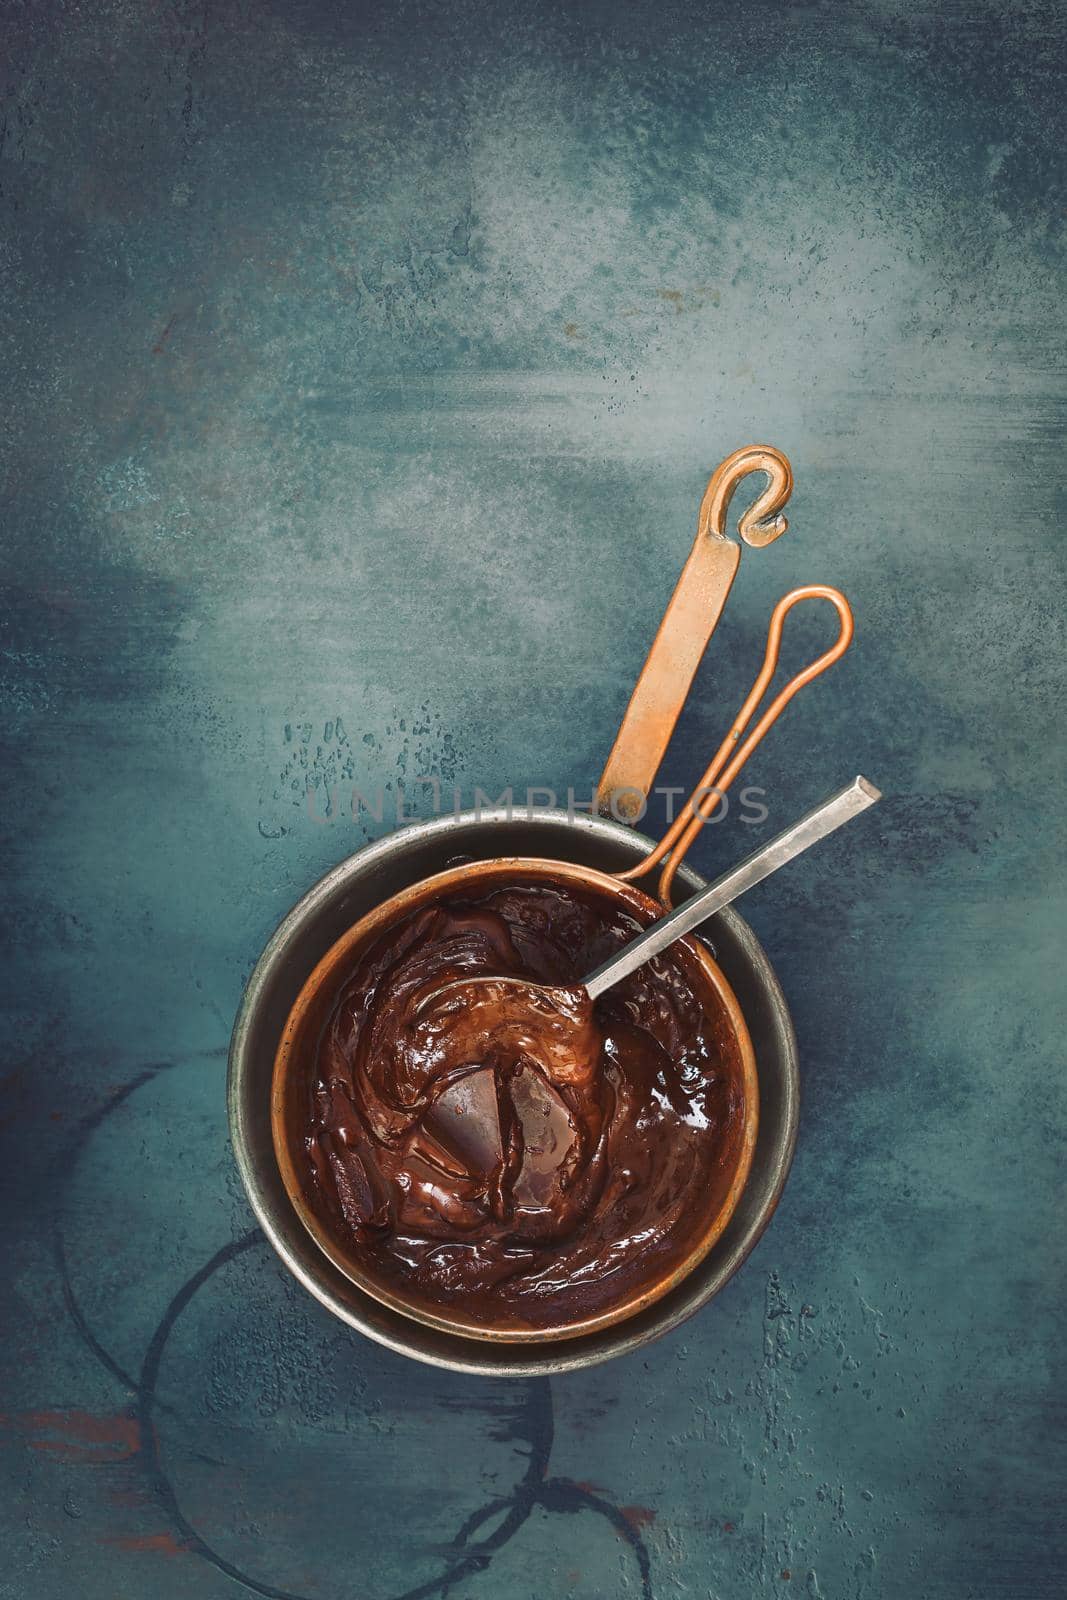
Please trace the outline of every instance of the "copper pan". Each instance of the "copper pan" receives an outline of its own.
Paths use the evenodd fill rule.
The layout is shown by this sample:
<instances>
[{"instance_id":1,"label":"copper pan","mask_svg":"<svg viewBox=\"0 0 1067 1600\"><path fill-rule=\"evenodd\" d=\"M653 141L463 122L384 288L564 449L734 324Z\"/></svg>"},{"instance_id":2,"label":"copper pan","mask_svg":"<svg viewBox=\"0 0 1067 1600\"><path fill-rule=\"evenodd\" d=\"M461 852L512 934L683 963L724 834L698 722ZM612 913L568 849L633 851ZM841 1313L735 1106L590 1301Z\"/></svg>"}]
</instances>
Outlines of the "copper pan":
<instances>
[{"instance_id":1,"label":"copper pan","mask_svg":"<svg viewBox=\"0 0 1067 1600\"><path fill-rule=\"evenodd\" d=\"M723 1154L718 1183L683 1250L665 1271L595 1317L556 1326L484 1325L452 1308L446 1310L402 1297L372 1275L345 1247L304 1189L299 1163L307 1080L317 1041L340 987L362 950L400 919L440 895L483 893L505 882L538 882L571 888L593 898L609 899L646 925L662 913L684 854L748 759L796 693L840 658L851 641L854 622L846 599L835 589L814 585L795 590L783 598L773 612L763 664L751 690L704 776L672 827L637 866L615 874L553 859L509 855L456 866L410 885L367 912L323 956L303 986L284 1025L275 1058L271 1097L271 1124L275 1154L289 1200L311 1237L336 1268L362 1291L390 1309L435 1330L468 1339L510 1344L541 1344L584 1337L636 1315L673 1291L704 1259L728 1226L748 1178L758 1131L758 1084L754 1052L746 1021L730 984L707 948L693 936L673 946L671 958L681 963L716 1024L724 1060L743 1097L744 1109L736 1139ZM797 604L808 599L826 599L836 608L841 626L835 644L786 684L748 732L777 665L785 616ZM636 887L634 881L659 867L658 899Z\"/></svg>"}]
</instances>

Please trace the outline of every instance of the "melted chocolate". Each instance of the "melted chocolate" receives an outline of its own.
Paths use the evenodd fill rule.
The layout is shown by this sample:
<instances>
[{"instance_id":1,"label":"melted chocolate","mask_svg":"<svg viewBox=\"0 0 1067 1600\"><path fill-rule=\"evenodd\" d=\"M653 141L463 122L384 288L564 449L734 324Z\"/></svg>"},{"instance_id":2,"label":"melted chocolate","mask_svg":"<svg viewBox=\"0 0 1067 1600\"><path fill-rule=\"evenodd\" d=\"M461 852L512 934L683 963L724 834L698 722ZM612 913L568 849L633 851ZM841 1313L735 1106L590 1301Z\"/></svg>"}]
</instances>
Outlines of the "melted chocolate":
<instances>
[{"instance_id":1,"label":"melted chocolate","mask_svg":"<svg viewBox=\"0 0 1067 1600\"><path fill-rule=\"evenodd\" d=\"M538 884L518 884L469 898L451 897L416 910L370 945L344 982L320 1039L308 1086L305 1191L360 1267L409 1301L456 1311L495 1327L557 1325L606 1312L684 1258L719 1208L734 1165L744 1107L732 1036L704 989L675 955L651 962L593 1003L575 982L639 932L639 922L610 900Z\"/></svg>"}]
</instances>

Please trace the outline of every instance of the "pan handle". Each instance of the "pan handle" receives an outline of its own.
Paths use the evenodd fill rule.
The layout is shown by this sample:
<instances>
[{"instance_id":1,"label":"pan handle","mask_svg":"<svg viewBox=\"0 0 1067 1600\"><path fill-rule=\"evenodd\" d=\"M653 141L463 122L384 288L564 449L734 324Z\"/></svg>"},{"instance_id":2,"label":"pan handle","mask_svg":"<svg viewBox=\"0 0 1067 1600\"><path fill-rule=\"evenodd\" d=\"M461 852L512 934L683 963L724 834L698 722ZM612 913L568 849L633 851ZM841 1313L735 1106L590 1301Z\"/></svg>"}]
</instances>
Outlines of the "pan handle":
<instances>
[{"instance_id":1,"label":"pan handle","mask_svg":"<svg viewBox=\"0 0 1067 1600\"><path fill-rule=\"evenodd\" d=\"M737 530L745 544L761 549L785 533L788 524L781 512L793 489L793 473L787 457L773 446L748 446L731 453L711 475L700 509L696 538L633 691L596 791L596 810L630 823L637 820L659 767L698 666L722 612L740 561L740 546L726 535L726 516L730 499L744 478L756 471L766 474L768 483L739 521Z\"/></svg>"},{"instance_id":2,"label":"pan handle","mask_svg":"<svg viewBox=\"0 0 1067 1600\"><path fill-rule=\"evenodd\" d=\"M687 803L654 849L636 867L617 875L621 881L634 881L669 857L662 868L657 891L662 904L669 906L674 876L687 851L735 777L794 696L841 657L850 646L855 625L848 601L838 590L822 585L808 585L789 592L776 606L771 618L764 660L753 686L714 758ZM785 617L794 606L807 599L827 599L836 609L840 622L839 635L833 646L790 680L771 703L745 741L739 744L777 668Z\"/></svg>"}]
</instances>

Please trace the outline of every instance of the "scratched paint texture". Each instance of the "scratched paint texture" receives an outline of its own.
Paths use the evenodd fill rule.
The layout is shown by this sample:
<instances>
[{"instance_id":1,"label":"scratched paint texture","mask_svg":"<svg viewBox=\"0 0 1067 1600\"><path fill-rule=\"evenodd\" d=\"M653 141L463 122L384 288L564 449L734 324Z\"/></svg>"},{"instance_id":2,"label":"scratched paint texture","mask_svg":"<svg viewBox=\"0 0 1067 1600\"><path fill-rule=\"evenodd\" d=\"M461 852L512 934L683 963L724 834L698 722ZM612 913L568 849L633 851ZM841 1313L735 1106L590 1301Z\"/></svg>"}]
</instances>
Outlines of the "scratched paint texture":
<instances>
[{"instance_id":1,"label":"scratched paint texture","mask_svg":"<svg viewBox=\"0 0 1067 1600\"><path fill-rule=\"evenodd\" d=\"M417 4L11 2L4 9L0 262L4 385L0 739L4 793L3 1261L3 1596L18 1600L216 1600L241 1592L307 1597L823 1596L1040 1597L1064 1592L1064 752L1062 460L1062 15L1044 4ZM688 544L707 473L734 446L764 439L785 448L798 474L788 537L749 553L664 774L679 786L702 768L751 677L773 600L799 580L837 581L856 603L854 652L793 708L752 767L771 814L761 830L727 818L695 850L710 872L859 770L888 790L873 818L751 895L746 908L788 991L803 1053L804 1111L795 1169L772 1229L724 1294L684 1329L636 1357L551 1383L489 1383L416 1367L353 1336L292 1283L254 1231L226 1144L223 1052L245 977L278 917L319 874L389 823L345 815L352 788L406 787L409 812L429 812L428 774L462 790L591 787ZM791 660L819 647L830 624L797 618Z\"/></svg>"}]
</instances>

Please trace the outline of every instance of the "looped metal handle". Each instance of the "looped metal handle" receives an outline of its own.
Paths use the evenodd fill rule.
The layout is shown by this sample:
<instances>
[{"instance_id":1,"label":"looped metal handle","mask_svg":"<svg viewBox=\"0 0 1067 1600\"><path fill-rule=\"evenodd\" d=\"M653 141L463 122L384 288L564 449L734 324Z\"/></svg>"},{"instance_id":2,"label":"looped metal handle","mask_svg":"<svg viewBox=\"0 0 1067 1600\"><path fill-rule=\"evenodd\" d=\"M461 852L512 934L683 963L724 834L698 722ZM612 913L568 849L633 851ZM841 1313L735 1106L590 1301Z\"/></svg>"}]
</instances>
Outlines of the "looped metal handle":
<instances>
[{"instance_id":1,"label":"looped metal handle","mask_svg":"<svg viewBox=\"0 0 1067 1600\"><path fill-rule=\"evenodd\" d=\"M688 802L657 845L636 867L617 875L623 881L631 881L642 876L669 856L659 878L658 896L665 905L669 905L674 876L687 851L742 767L795 695L839 659L850 646L855 624L847 599L838 590L822 585L808 585L789 592L776 606L771 619L763 664L750 692L716 754ZM778 666L784 620L793 607L806 599L826 599L836 608L841 625L836 643L795 676L778 693L747 738L740 742Z\"/></svg>"},{"instance_id":2,"label":"looped metal handle","mask_svg":"<svg viewBox=\"0 0 1067 1600\"><path fill-rule=\"evenodd\" d=\"M766 547L788 530L788 521L781 512L792 492L794 481L791 465L783 453L771 446L746 446L734 452L721 463L710 479L698 514L698 537L726 538L726 516L730 500L743 479L755 470L765 473L768 479L766 487L739 519L737 531L744 542L754 548Z\"/></svg>"},{"instance_id":3,"label":"looped metal handle","mask_svg":"<svg viewBox=\"0 0 1067 1600\"><path fill-rule=\"evenodd\" d=\"M755 471L767 474L768 484L739 520L738 531L744 543L760 549L784 534L788 524L781 512L793 488L793 473L787 458L773 446L746 446L730 454L712 474L701 504L696 538L640 674L596 790L596 809L631 823L639 817L696 672L728 597L740 560L741 546L727 536L726 519L729 502L743 480Z\"/></svg>"}]
</instances>

